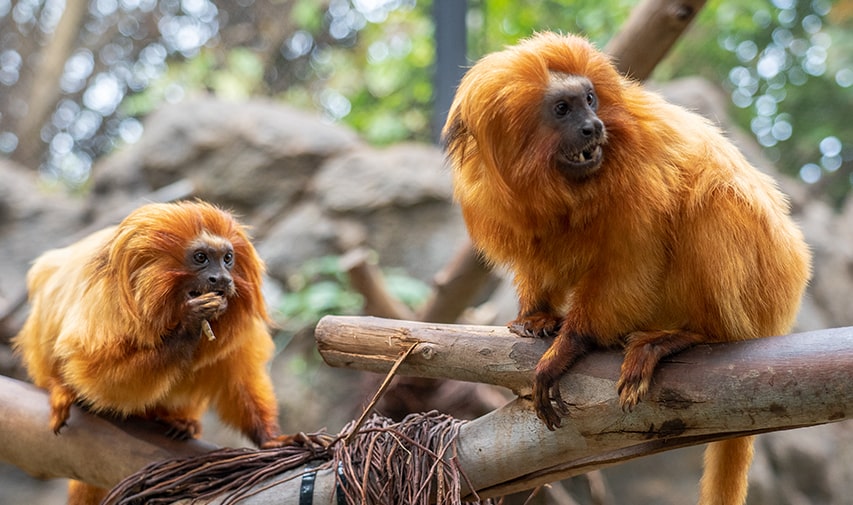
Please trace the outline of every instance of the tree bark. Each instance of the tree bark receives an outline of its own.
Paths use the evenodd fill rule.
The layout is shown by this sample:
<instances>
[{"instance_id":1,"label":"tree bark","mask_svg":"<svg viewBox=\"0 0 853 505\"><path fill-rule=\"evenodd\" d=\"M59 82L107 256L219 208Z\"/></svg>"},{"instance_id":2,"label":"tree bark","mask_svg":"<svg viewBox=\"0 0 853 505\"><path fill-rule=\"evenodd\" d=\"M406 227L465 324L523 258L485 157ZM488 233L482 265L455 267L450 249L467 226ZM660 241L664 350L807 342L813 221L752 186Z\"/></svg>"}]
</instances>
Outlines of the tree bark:
<instances>
[{"instance_id":1,"label":"tree bark","mask_svg":"<svg viewBox=\"0 0 853 505\"><path fill-rule=\"evenodd\" d=\"M163 427L140 421L129 421L118 425L104 418L93 415L73 405L68 423L56 436L50 428L50 408L46 392L32 385L0 376L0 460L16 465L31 475L41 478L75 478L89 483L108 488L149 463L167 458L196 455L215 449L214 445L197 440L183 442L172 440L156 432L166 433Z\"/></svg>"},{"instance_id":2,"label":"tree bark","mask_svg":"<svg viewBox=\"0 0 853 505\"><path fill-rule=\"evenodd\" d=\"M642 81L648 78L656 66L664 57L704 5L706 0L645 0L633 9L629 18L605 48L605 52L611 55L618 70L631 78Z\"/></svg>"}]
</instances>

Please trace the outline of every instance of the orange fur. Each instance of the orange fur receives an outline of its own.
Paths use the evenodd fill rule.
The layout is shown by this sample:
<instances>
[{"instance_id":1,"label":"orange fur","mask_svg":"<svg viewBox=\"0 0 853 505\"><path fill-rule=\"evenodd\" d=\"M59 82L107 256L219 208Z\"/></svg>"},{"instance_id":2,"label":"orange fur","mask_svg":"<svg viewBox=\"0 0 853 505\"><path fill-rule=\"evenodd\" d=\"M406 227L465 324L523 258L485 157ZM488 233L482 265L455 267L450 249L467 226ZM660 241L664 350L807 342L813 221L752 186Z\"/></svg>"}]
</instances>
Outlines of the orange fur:
<instances>
[{"instance_id":1,"label":"orange fur","mask_svg":"<svg viewBox=\"0 0 853 505\"><path fill-rule=\"evenodd\" d=\"M563 408L557 386L559 377L584 353L597 347L625 346L626 356L619 384L620 402L629 409L646 393L659 359L699 342L723 342L787 333L791 328L809 276L810 255L801 234L788 215L788 203L771 178L755 169L717 129L699 116L671 104L618 74L608 58L581 37L542 33L501 52L488 55L471 68L461 82L443 132L454 175L455 193L474 244L492 262L512 270L519 298L519 316L509 327L523 335L557 335L536 368L533 399L537 413L551 429L561 424L551 401ZM555 75L585 76L597 95L596 115L604 125L602 164L588 176L573 178L560 171L556 159L561 133L543 117L543 104ZM721 442L708 451L700 504L741 505L746 498L745 476L751 459L751 443Z\"/></svg>"},{"instance_id":2,"label":"orange fur","mask_svg":"<svg viewBox=\"0 0 853 505\"><path fill-rule=\"evenodd\" d=\"M136 415L164 421L179 435L198 436L201 415L211 403L224 421L237 428L258 446L275 446L290 442L292 437L279 434L276 402L266 365L275 350L268 329L268 319L261 291L263 265L242 226L229 214L207 203L188 202L172 204L149 204L134 211L118 226L101 230L68 247L49 251L38 258L27 275L32 312L14 342L35 384L48 390L51 402L51 425L56 432L65 424L72 403L78 402L93 411L120 416ZM196 240L228 240L233 248L235 261L231 273L236 293L228 298L226 311L210 322L216 339L191 338L182 360L169 340L173 329L188 318L187 293L180 288L182 282L193 275L184 265L186 249ZM75 483L70 488L71 502L87 503L99 494L83 483Z\"/></svg>"}]
</instances>

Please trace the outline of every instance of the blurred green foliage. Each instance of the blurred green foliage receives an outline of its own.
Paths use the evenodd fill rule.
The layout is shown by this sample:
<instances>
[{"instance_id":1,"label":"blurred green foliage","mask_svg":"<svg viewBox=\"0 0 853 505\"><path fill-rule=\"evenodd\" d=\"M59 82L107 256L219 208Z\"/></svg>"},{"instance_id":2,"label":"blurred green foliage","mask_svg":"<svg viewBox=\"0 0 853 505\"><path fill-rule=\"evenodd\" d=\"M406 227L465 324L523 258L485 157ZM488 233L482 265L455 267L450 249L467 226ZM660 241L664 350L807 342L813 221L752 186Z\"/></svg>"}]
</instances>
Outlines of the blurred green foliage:
<instances>
[{"instance_id":1,"label":"blurred green foliage","mask_svg":"<svg viewBox=\"0 0 853 505\"><path fill-rule=\"evenodd\" d=\"M35 141L31 131L19 131L33 84L28 79L39 78L25 62L38 61L60 18L56 2L37 0L5 4L0 0L0 57L0 152L38 167L45 178L71 188L85 187L95 160L117 146L137 141L145 128L139 119L155 108L204 92L234 100L263 95L321 111L329 120L349 124L371 143L387 144L404 140L430 141L440 119L433 118L433 73L436 43L431 0L278 0L270 3L253 0L146 0L142 2L91 1L74 47L63 68L60 92ZM721 86L731 99L734 116L744 129L751 132L780 169L811 184L811 191L841 204L853 183L853 124L847 117L853 105L853 0L710 0L652 77L659 81L698 74ZM467 0L467 55L469 63L539 30L582 33L604 48L640 0L544 0L536 3L505 0Z\"/></svg>"},{"instance_id":2,"label":"blurred green foliage","mask_svg":"<svg viewBox=\"0 0 853 505\"><path fill-rule=\"evenodd\" d=\"M363 297L351 289L347 273L340 267L340 256L325 256L307 261L288 280L287 291L280 299L273 316L280 328L283 335L278 336L288 340L301 329L314 326L324 315L360 315L363 304ZM402 269L388 269L382 273L389 294L414 309L425 301L430 290L425 283L408 275ZM280 342L279 347L285 347Z\"/></svg>"}]
</instances>

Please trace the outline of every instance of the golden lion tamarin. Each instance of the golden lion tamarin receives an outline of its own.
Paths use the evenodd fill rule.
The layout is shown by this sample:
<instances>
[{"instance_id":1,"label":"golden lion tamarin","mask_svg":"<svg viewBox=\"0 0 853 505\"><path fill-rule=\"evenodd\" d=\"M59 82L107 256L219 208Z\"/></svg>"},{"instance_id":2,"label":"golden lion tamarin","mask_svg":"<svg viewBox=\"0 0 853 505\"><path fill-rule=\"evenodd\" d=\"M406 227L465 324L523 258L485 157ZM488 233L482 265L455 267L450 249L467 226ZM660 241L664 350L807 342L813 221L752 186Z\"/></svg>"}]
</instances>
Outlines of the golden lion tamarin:
<instances>
[{"instance_id":1,"label":"golden lion tamarin","mask_svg":"<svg viewBox=\"0 0 853 505\"><path fill-rule=\"evenodd\" d=\"M200 431L199 418L211 402L223 421L237 428L259 447L276 447L297 441L297 436L279 435L276 398L265 366L274 351L261 289L263 265L244 229L229 213L202 202L144 205L117 225L95 233L70 246L46 252L36 260L27 277L32 312L13 342L34 382L49 392L52 428L57 434L67 421L71 405L77 402L92 411L121 416L140 416L165 423L174 438L196 437ZM73 481L69 491L69 503L97 503L106 491Z\"/></svg>"},{"instance_id":2,"label":"golden lion tamarin","mask_svg":"<svg viewBox=\"0 0 853 505\"><path fill-rule=\"evenodd\" d=\"M522 337L556 337L536 366L532 401L538 416L553 430L565 409L557 381L574 362L594 348L624 347L625 355L618 384L620 403L629 410L647 393L656 365L663 358L698 343L723 342L787 333L792 327L810 272L810 255L801 233L789 217L788 203L771 178L752 167L729 141L703 118L667 102L619 74L607 56L580 37L543 33L480 60L467 72L458 89L443 134L454 177L455 194L475 246L493 263L511 269L519 299L519 315L507 326ZM700 504L741 505L745 500L747 471L753 454L751 437L709 444L700 493Z\"/></svg>"}]
</instances>

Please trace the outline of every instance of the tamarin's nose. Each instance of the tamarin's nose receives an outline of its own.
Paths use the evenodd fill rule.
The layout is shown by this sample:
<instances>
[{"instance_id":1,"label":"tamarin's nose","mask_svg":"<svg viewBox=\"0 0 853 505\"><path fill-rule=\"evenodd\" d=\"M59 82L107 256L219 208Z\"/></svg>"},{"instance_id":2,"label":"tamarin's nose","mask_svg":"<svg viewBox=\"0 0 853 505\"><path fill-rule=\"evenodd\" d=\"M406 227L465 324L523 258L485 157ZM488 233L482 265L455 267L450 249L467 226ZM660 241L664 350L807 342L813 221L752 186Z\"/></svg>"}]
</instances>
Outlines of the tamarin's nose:
<instances>
[{"instance_id":1,"label":"tamarin's nose","mask_svg":"<svg viewBox=\"0 0 853 505\"><path fill-rule=\"evenodd\" d=\"M208 280L211 286L218 287L229 287L232 281L230 276L224 275L209 275Z\"/></svg>"},{"instance_id":2,"label":"tamarin's nose","mask_svg":"<svg viewBox=\"0 0 853 505\"><path fill-rule=\"evenodd\" d=\"M603 129L603 123L599 119L595 118L589 118L584 121L581 126L581 134L585 137L600 136Z\"/></svg>"}]
</instances>

